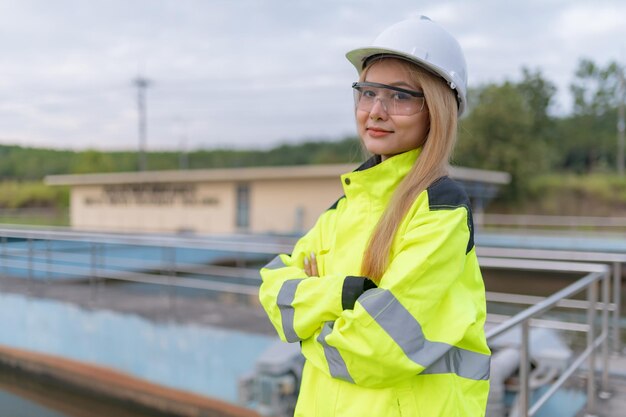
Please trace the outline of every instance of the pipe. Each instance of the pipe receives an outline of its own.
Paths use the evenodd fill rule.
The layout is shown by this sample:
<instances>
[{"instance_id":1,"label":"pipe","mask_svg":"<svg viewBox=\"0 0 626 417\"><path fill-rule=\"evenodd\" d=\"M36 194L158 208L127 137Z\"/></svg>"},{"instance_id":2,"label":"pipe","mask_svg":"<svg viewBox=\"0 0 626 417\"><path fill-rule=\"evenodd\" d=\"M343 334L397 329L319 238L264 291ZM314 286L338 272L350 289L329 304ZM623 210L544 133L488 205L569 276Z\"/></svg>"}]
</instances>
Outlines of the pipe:
<instances>
[{"instance_id":1,"label":"pipe","mask_svg":"<svg viewBox=\"0 0 626 417\"><path fill-rule=\"evenodd\" d=\"M520 353L518 348L505 348L494 353L491 360L490 389L486 413L486 417L506 417L506 412L504 400L505 394L505 380L515 373L519 367L520 359Z\"/></svg>"}]
</instances>

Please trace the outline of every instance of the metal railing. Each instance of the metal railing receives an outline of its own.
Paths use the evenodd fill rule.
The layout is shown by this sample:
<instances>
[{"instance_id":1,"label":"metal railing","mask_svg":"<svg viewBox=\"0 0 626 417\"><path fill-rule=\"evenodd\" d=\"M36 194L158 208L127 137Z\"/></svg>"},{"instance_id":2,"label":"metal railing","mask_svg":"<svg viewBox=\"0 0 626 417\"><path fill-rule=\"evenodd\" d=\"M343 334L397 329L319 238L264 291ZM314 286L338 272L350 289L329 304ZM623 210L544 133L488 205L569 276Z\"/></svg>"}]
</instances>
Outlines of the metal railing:
<instances>
[{"instance_id":1,"label":"metal railing","mask_svg":"<svg viewBox=\"0 0 626 417\"><path fill-rule=\"evenodd\" d=\"M520 391L518 401L518 412L521 417L530 417L535 415L538 411L583 365L587 360L587 415L594 415L596 408L596 384L595 380L596 360L596 351L601 347L601 388L603 393L607 393L609 389L608 366L609 288L610 268L606 265L564 262L525 260L506 258L496 258L480 257L480 263L484 267L543 271L578 272L586 274L572 284L517 314L504 322L487 331L486 336L488 341L518 326L521 327L520 360L519 374L520 378ZM575 359L543 395L531 405L529 384L530 376L529 330L535 318L557 306L562 305L564 301L586 289L587 325L581 328L587 333L585 350ZM598 307L598 282L602 283L601 295L602 302L600 307L602 311L601 330L597 336L596 311Z\"/></svg>"},{"instance_id":2,"label":"metal railing","mask_svg":"<svg viewBox=\"0 0 626 417\"><path fill-rule=\"evenodd\" d=\"M476 248L478 256L524 259L566 261L594 263L611 265L612 271L612 302L608 307L612 314L611 335L613 352L622 354L621 331L621 322L622 296L623 266L626 262L626 254L571 250L560 250L509 248L490 247L481 246Z\"/></svg>"},{"instance_id":3,"label":"metal railing","mask_svg":"<svg viewBox=\"0 0 626 417\"><path fill-rule=\"evenodd\" d=\"M254 296L258 291L259 274L258 269L245 268L245 254L261 255L269 257L276 253L290 250L293 246L290 239L284 245L278 237L274 243L266 240L260 242L252 237L203 237L141 234L137 235L80 232L68 230L47 230L0 228L0 273L6 273L9 268L25 271L28 282L34 282L34 273L43 273L50 279L53 274L86 278L95 286L99 281L107 279L231 293ZM177 248L211 252L232 258L236 267L212 265L208 262L186 262L176 259ZM106 252L121 252L135 248L149 248L160 251L160 256L139 260ZM73 242L78 245L74 251L51 248L49 242ZM206 279L213 277L235 277L247 283L230 283ZM25 244L16 249L10 243L17 238Z\"/></svg>"},{"instance_id":4,"label":"metal railing","mask_svg":"<svg viewBox=\"0 0 626 417\"><path fill-rule=\"evenodd\" d=\"M502 227L533 228L544 229L546 228L578 230L582 229L607 230L618 230L626 228L626 217L577 216L536 215L488 214L486 213L481 215L477 222L483 227Z\"/></svg>"},{"instance_id":5,"label":"metal railing","mask_svg":"<svg viewBox=\"0 0 626 417\"><path fill-rule=\"evenodd\" d=\"M61 274L88 277L92 286L99 279L109 279L251 295L257 295L259 278L257 269L245 268L245 259L231 267L181 261L176 259L176 249L183 248L227 252L233 254L260 254L269 258L277 253L291 252L294 238L257 238L248 236L210 237L197 237L162 235L130 235L79 232L68 230L39 230L4 228L0 232L0 275L8 268L18 268L28 271L28 279L33 280L35 271L50 275ZM532 271L556 271L585 274L584 276L565 288L544 299L518 297L517 301L535 304L486 332L488 340L519 326L522 332L520 372L521 382L519 406L521 417L533 416L559 388L587 362L587 412L592 415L596 407L595 400L596 386L595 382L596 354L600 348L602 370L601 389L608 392L608 353L609 311L617 309L616 303L609 303L610 266L598 263L563 262L531 259L532 252L515 252L516 258L505 257L503 252L481 250L479 260L481 266L488 268L513 269ZM529 407L529 328L540 323L538 316L554 308L563 306L585 308L587 312L587 325L573 324L568 327L587 333L586 347L544 395ZM110 250L108 245L127 247L144 247L161 248L161 259L143 260L139 266L128 257L104 255L103 251ZM52 248L49 241L76 242L89 249L77 253ZM246 283L217 282L207 278L215 276L245 279ZM572 296L583 291L587 292L586 301L570 300ZM597 336L596 312L600 308L602 316L600 332ZM10 244L19 238L24 244L17 249ZM598 285L601 281L601 302L598 302ZM589 261L603 261L589 254ZM203 277L186 277L181 274L201 275ZM553 252L553 257L566 254ZM502 256L484 256L488 253Z\"/></svg>"}]
</instances>

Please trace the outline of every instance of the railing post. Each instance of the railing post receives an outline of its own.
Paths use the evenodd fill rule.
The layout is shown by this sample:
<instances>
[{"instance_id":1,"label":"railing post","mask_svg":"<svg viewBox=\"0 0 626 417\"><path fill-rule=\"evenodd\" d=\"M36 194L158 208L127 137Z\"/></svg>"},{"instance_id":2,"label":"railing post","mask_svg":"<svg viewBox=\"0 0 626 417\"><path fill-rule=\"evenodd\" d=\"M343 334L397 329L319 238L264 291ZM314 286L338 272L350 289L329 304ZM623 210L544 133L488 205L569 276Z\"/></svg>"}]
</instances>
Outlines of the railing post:
<instances>
[{"instance_id":1,"label":"railing post","mask_svg":"<svg viewBox=\"0 0 626 417\"><path fill-rule=\"evenodd\" d=\"M608 271L603 275L602 282L602 302L603 306L602 313L602 329L601 333L603 337L602 344L602 374L601 391L599 394L600 398L605 399L610 398L608 369L609 351L609 313L608 309L610 298L610 274Z\"/></svg>"},{"instance_id":2,"label":"railing post","mask_svg":"<svg viewBox=\"0 0 626 417\"><path fill-rule=\"evenodd\" d=\"M176 272L176 246L163 246L161 251L162 255L162 272L167 278L167 303L170 311L170 315L175 315L175 296L176 286L174 281Z\"/></svg>"},{"instance_id":3,"label":"railing post","mask_svg":"<svg viewBox=\"0 0 626 417\"><path fill-rule=\"evenodd\" d=\"M28 259L27 263L28 267L28 293L31 294L33 290L33 283L34 279L33 270L33 245L32 238L28 238L27 241L27 245Z\"/></svg>"},{"instance_id":4,"label":"railing post","mask_svg":"<svg viewBox=\"0 0 626 417\"><path fill-rule=\"evenodd\" d=\"M46 238L45 252L46 266L46 281L49 286L51 279L51 240L50 238Z\"/></svg>"},{"instance_id":5,"label":"railing post","mask_svg":"<svg viewBox=\"0 0 626 417\"><path fill-rule=\"evenodd\" d=\"M613 348L614 352L620 354L621 352L621 331L620 327L621 323L621 293L622 271L622 262L613 262L613 293L615 309L613 313Z\"/></svg>"},{"instance_id":6,"label":"railing post","mask_svg":"<svg viewBox=\"0 0 626 417\"><path fill-rule=\"evenodd\" d=\"M529 343L529 319L523 321L521 325L521 330L522 334L521 340L520 363L520 369L519 373L520 383L519 402L518 400L519 410L519 417L528 417L529 405L529 382L530 366Z\"/></svg>"},{"instance_id":7,"label":"railing post","mask_svg":"<svg viewBox=\"0 0 626 417\"><path fill-rule=\"evenodd\" d=\"M96 301L97 283L97 273L98 275L97 266L97 246L96 242L91 241L90 244L90 268L91 272L90 277L91 297L91 301L94 302Z\"/></svg>"},{"instance_id":8,"label":"railing post","mask_svg":"<svg viewBox=\"0 0 626 417\"><path fill-rule=\"evenodd\" d=\"M591 416L595 415L596 394L595 381L595 359L596 355L594 346L595 336L595 317L597 298L597 281L592 282L587 289L588 307L587 315L588 323L587 344L587 348L591 350L588 357L587 392L587 415Z\"/></svg>"},{"instance_id":9,"label":"railing post","mask_svg":"<svg viewBox=\"0 0 626 417\"><path fill-rule=\"evenodd\" d=\"M8 273L7 262L7 248L8 240L6 236L2 236L1 240L2 242L2 265L4 273L6 274Z\"/></svg>"},{"instance_id":10,"label":"railing post","mask_svg":"<svg viewBox=\"0 0 626 417\"><path fill-rule=\"evenodd\" d=\"M106 280L107 280L105 276L100 276L100 271L106 271L106 243L101 243L98 247L97 256L97 261L98 275L100 279L98 281L98 288L101 294L103 294L106 286Z\"/></svg>"}]
</instances>

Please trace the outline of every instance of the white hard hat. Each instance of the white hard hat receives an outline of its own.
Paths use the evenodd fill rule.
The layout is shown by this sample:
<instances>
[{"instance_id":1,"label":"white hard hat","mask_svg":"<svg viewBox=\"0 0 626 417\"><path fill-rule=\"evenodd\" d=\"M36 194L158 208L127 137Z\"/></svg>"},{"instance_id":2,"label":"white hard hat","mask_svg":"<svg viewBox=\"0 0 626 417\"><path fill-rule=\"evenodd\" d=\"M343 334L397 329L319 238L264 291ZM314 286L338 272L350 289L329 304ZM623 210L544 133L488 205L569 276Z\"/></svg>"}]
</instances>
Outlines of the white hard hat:
<instances>
[{"instance_id":1,"label":"white hard hat","mask_svg":"<svg viewBox=\"0 0 626 417\"><path fill-rule=\"evenodd\" d=\"M406 20L395 24L383 31L374 41L371 46L357 49L349 52L345 55L361 74L368 58L377 55L391 55L400 57L416 64L436 74L445 79L450 87L456 91L459 107L458 111L459 117L466 108L467 86L467 73L466 62L460 46L456 39L442 27L425 16Z\"/></svg>"}]
</instances>

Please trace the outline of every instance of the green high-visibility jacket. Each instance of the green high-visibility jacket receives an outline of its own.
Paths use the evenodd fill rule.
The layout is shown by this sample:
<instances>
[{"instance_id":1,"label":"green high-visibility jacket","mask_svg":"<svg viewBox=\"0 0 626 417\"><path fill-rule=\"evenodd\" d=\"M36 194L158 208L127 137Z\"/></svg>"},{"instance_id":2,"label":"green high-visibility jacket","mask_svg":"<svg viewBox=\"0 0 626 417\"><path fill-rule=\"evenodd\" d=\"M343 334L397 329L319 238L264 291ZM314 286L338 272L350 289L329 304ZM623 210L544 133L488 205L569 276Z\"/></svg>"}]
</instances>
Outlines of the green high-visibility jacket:
<instances>
[{"instance_id":1,"label":"green high-visibility jacket","mask_svg":"<svg viewBox=\"0 0 626 417\"><path fill-rule=\"evenodd\" d=\"M330 417L334 416L471 417L484 415L488 396L490 352L484 336L484 324L486 313L484 285L474 249L472 217L467 196L453 180L443 176L420 194L399 226L392 246L389 265L377 288L366 277L360 277L360 264L369 238L397 186L407 173L420 153L419 149L394 156L378 164L374 157L355 171L341 176L345 195L319 218L315 226L297 242L291 255L280 255L261 270L260 300L281 339L288 342L301 342L301 350L306 358L295 416ZM306 277L303 260L312 252L316 255L319 277Z\"/></svg>"}]
</instances>

